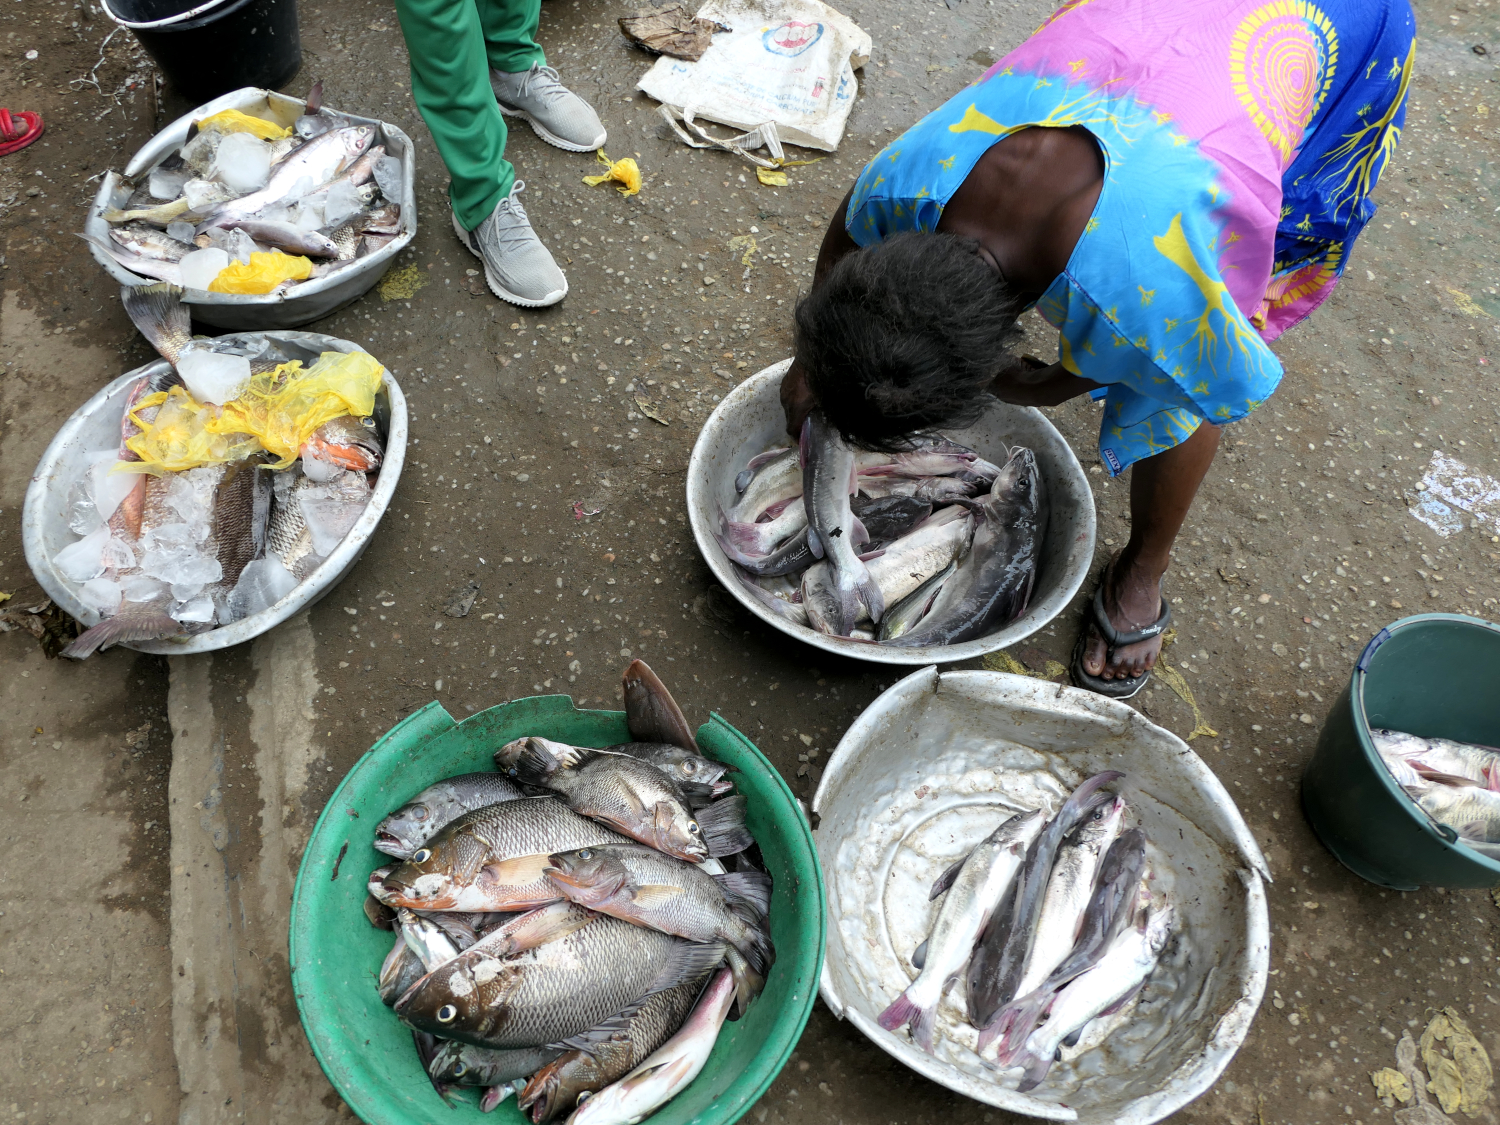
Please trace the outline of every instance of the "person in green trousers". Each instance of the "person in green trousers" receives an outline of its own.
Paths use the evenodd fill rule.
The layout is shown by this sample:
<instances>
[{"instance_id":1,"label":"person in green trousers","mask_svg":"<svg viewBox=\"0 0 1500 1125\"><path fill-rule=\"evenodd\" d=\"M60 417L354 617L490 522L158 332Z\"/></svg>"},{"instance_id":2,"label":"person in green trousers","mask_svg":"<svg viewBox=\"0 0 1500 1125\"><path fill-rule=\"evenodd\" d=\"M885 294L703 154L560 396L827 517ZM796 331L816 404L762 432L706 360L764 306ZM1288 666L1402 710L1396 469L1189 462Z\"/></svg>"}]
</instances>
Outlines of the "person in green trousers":
<instances>
[{"instance_id":1,"label":"person in green trousers","mask_svg":"<svg viewBox=\"0 0 1500 1125\"><path fill-rule=\"evenodd\" d=\"M586 152L603 146L607 134L594 108L562 84L535 40L542 0L395 0L409 54L413 97L451 177L450 197L455 233L482 262L490 289L503 300L530 308L557 304L567 293L567 279L531 226L518 195L525 187L505 157L507 130L504 115L523 117L543 141L571 152Z\"/></svg>"}]
</instances>

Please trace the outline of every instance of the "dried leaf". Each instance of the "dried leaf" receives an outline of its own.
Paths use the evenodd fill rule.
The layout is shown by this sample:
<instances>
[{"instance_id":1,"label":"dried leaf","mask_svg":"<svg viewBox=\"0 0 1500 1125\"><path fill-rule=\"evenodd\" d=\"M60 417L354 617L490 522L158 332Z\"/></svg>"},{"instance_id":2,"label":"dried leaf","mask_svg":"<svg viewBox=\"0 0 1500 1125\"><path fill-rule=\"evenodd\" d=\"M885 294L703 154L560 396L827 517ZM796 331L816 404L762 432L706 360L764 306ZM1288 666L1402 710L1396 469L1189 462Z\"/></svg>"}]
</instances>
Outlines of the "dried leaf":
<instances>
[{"instance_id":1,"label":"dried leaf","mask_svg":"<svg viewBox=\"0 0 1500 1125\"><path fill-rule=\"evenodd\" d=\"M1034 678L1050 680L1057 676L1066 674L1067 670L1063 665L1054 660L1048 660L1040 672L1034 671L1004 651L986 654L982 659L982 664L986 669Z\"/></svg>"},{"instance_id":2,"label":"dried leaf","mask_svg":"<svg viewBox=\"0 0 1500 1125\"><path fill-rule=\"evenodd\" d=\"M658 408L640 395L636 395L634 400L637 407L645 416L663 425L670 425L668 419L658 412Z\"/></svg>"},{"instance_id":3,"label":"dried leaf","mask_svg":"<svg viewBox=\"0 0 1500 1125\"><path fill-rule=\"evenodd\" d=\"M698 61L711 44L713 33L732 29L714 21L699 19L678 4L647 9L630 16L619 18L618 23L624 36L634 44L654 53L667 55L689 61Z\"/></svg>"}]
</instances>

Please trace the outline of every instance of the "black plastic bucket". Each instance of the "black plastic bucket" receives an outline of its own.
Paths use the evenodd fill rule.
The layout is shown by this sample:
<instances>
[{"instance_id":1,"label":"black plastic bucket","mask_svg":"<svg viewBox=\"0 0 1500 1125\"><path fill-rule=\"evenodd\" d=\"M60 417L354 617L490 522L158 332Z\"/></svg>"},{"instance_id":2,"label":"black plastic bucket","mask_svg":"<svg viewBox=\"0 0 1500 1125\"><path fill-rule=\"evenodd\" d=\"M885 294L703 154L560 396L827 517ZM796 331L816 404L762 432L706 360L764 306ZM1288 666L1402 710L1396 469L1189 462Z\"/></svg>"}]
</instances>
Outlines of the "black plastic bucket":
<instances>
[{"instance_id":1,"label":"black plastic bucket","mask_svg":"<svg viewBox=\"0 0 1500 1125\"><path fill-rule=\"evenodd\" d=\"M1500 885L1500 864L1461 844L1451 827L1435 825L1394 779L1371 742L1370 728L1388 728L1423 736L1489 745L1500 743L1500 712L1495 685L1500 684L1500 626L1477 618L1448 614L1425 614L1402 619L1380 631L1361 654L1348 683L1331 710L1302 783L1303 810L1322 843L1349 869L1373 883L1402 891L1426 885L1473 888Z\"/></svg>"},{"instance_id":2,"label":"black plastic bucket","mask_svg":"<svg viewBox=\"0 0 1500 1125\"><path fill-rule=\"evenodd\" d=\"M248 86L276 89L288 82L302 65L296 0L100 0L108 16L132 31L169 81L186 98L201 103L233 90Z\"/></svg>"}]
</instances>

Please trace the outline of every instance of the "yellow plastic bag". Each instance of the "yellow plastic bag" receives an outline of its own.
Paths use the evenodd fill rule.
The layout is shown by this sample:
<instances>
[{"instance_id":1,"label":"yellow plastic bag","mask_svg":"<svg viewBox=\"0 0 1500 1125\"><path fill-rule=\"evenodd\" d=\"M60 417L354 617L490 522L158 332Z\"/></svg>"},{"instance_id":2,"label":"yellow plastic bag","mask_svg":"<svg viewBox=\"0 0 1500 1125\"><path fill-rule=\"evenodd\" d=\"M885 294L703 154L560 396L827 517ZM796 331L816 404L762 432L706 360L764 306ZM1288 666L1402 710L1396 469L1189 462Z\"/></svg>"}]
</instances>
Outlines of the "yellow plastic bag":
<instances>
[{"instance_id":1,"label":"yellow plastic bag","mask_svg":"<svg viewBox=\"0 0 1500 1125\"><path fill-rule=\"evenodd\" d=\"M596 161L607 166L607 171L599 175L583 177L583 182L592 186L608 181L616 181L621 194L627 196L638 194L642 185L642 175L634 159L626 158L612 163L601 147L596 154Z\"/></svg>"},{"instance_id":2,"label":"yellow plastic bag","mask_svg":"<svg viewBox=\"0 0 1500 1125\"><path fill-rule=\"evenodd\" d=\"M261 442L249 433L210 429L214 420L215 408L197 403L182 386L175 386L167 392L158 392L146 397L131 410L131 418L143 431L126 441L126 446L142 460L135 462L117 462L113 471L158 474L184 471L205 465L238 460L261 452ZM139 414L153 405L160 407L153 421L146 423Z\"/></svg>"},{"instance_id":3,"label":"yellow plastic bag","mask_svg":"<svg viewBox=\"0 0 1500 1125\"><path fill-rule=\"evenodd\" d=\"M273 122L247 114L235 109L227 109L198 121L199 132L215 131L224 133L241 132L249 132L263 140L275 140L289 137L292 133L292 128L278 126Z\"/></svg>"},{"instance_id":4,"label":"yellow plastic bag","mask_svg":"<svg viewBox=\"0 0 1500 1125\"><path fill-rule=\"evenodd\" d=\"M205 424L212 433L227 435L237 433L254 435L264 448L281 460L273 467L284 470L298 457L300 448L316 429L332 419L348 415L364 418L373 412L375 395L382 382L384 367L368 353L324 352L313 366L304 370L298 360L283 364L272 371L253 375L245 390Z\"/></svg>"},{"instance_id":5,"label":"yellow plastic bag","mask_svg":"<svg viewBox=\"0 0 1500 1125\"><path fill-rule=\"evenodd\" d=\"M258 295L268 293L287 280L305 280L311 275L312 263L308 257L287 255L278 250L269 252L251 252L249 263L233 262L219 273L210 284L209 292Z\"/></svg>"}]
</instances>

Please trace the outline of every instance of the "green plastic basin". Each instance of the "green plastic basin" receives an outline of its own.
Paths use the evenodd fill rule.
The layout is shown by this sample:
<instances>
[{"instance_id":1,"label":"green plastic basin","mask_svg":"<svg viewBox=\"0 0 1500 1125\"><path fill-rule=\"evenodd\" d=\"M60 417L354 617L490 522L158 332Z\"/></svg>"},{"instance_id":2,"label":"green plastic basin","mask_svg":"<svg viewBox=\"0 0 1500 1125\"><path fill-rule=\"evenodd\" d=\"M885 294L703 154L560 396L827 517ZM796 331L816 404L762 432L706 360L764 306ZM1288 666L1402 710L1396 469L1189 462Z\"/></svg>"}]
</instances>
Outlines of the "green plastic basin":
<instances>
[{"instance_id":1,"label":"green plastic basin","mask_svg":"<svg viewBox=\"0 0 1500 1125\"><path fill-rule=\"evenodd\" d=\"M300 866L291 913L290 952L293 986L303 1026L323 1070L348 1105L369 1125L428 1125L435 1121L518 1125L527 1120L510 1099L491 1115L479 1113L475 1092L459 1092L451 1109L433 1091L418 1061L410 1032L380 1000L374 982L394 938L370 925L363 912L368 873L390 859L372 847L376 823L427 785L449 776L493 768L492 752L514 738L535 734L581 746L605 746L629 740L624 712L577 710L568 696L543 696L504 703L457 722L435 701L389 730L346 776L319 818ZM816 994L824 951L824 889L807 820L782 778L746 737L716 714L696 732L703 753L739 770L733 780L748 799L748 822L774 880L771 922L777 957L764 992L742 1020L726 1024L704 1069L694 1083L648 1120L656 1125L729 1125L745 1113L776 1077L800 1038Z\"/></svg>"},{"instance_id":2,"label":"green plastic basin","mask_svg":"<svg viewBox=\"0 0 1500 1125\"><path fill-rule=\"evenodd\" d=\"M1500 883L1500 864L1454 841L1457 834L1432 822L1387 771L1371 741L1370 730L1383 728L1486 745L1500 745L1500 711L1495 692L1500 680L1500 625L1451 613L1406 617L1383 629L1367 645L1321 731L1317 748L1302 781L1304 813L1322 842L1345 866L1369 881L1391 889L1412 890L1425 885L1449 887L1492 887Z\"/></svg>"}]
</instances>

